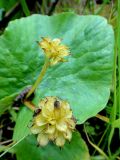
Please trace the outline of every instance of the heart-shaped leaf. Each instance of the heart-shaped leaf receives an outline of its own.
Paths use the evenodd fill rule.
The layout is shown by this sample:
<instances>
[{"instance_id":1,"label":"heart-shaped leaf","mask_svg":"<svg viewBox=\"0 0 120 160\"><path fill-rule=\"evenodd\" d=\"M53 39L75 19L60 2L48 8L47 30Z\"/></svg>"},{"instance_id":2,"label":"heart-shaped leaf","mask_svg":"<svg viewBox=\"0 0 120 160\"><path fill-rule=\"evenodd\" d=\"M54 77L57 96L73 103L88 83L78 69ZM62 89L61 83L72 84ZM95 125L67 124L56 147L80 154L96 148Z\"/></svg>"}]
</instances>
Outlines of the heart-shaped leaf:
<instances>
[{"instance_id":1,"label":"heart-shaped leaf","mask_svg":"<svg viewBox=\"0 0 120 160\"><path fill-rule=\"evenodd\" d=\"M71 13L62 13L64 14L55 15L50 17L46 16L38 15L34 15L26 18L22 18L14 21L9 24L4 33L0 38L0 98L2 99L18 92L24 87L33 83L38 75L44 62L44 57L42 49L41 50L36 42L43 37L58 38L62 38L64 44L68 45L71 51L71 55L68 59L68 63L62 63L48 69L47 73L44 78L40 86L40 89L37 90L36 94L39 98L50 95L55 96L68 100L72 108L74 115L78 120L78 123L82 123L88 118L93 116L105 107L109 97L111 81L112 77L113 57L113 46L114 40L113 31L111 27L104 18L97 16L79 16L75 14ZM0 108L1 104L5 106L0 99ZM12 99L8 101L12 104Z\"/></svg>"}]
</instances>

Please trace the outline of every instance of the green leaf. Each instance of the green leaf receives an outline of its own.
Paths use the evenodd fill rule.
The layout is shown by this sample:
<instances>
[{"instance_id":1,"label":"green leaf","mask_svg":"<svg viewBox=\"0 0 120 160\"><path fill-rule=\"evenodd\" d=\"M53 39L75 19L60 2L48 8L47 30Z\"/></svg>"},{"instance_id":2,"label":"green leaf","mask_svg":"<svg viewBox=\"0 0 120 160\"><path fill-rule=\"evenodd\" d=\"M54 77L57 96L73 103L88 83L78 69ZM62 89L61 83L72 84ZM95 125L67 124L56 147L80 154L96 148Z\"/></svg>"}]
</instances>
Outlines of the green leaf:
<instances>
[{"instance_id":1,"label":"green leaf","mask_svg":"<svg viewBox=\"0 0 120 160\"><path fill-rule=\"evenodd\" d=\"M68 62L59 64L49 69L40 86L36 93L38 99L39 99L45 96L57 96L64 99L68 100L73 110L74 116L78 119L78 123L83 123L87 119L97 114L101 110L105 107L109 97L112 76L113 58L113 54L114 36L113 31L110 25L108 25L106 19L99 16L79 16L75 14L71 13L62 13L62 14L51 16L33 15L29 17L16 20L10 23L6 29L4 34L0 38L0 94L0 98L4 98L22 90L22 88L32 84L35 80L39 73L44 62L44 58L43 51L39 47L36 41L41 40L41 37L62 38L64 43L70 47L71 55L68 59Z\"/></svg>"},{"instance_id":2,"label":"green leaf","mask_svg":"<svg viewBox=\"0 0 120 160\"><path fill-rule=\"evenodd\" d=\"M61 149L53 144L52 143L48 145L47 146L42 148L43 147L37 147L37 144L35 136L29 136L24 140L17 145L15 149L17 157L17 160L36 160L67 160L65 159L74 160L79 160L81 159L86 160L90 160L89 153L87 147L85 143L81 137L79 133L78 134L77 132L73 134L73 137L71 143L66 143L64 147Z\"/></svg>"},{"instance_id":3,"label":"green leaf","mask_svg":"<svg viewBox=\"0 0 120 160\"><path fill-rule=\"evenodd\" d=\"M91 160L105 160L105 157L104 157L100 155L92 157L91 156Z\"/></svg>"},{"instance_id":4,"label":"green leaf","mask_svg":"<svg viewBox=\"0 0 120 160\"><path fill-rule=\"evenodd\" d=\"M118 120L117 118L114 122L113 120L112 126L116 128L120 128L120 118Z\"/></svg>"},{"instance_id":5,"label":"green leaf","mask_svg":"<svg viewBox=\"0 0 120 160\"><path fill-rule=\"evenodd\" d=\"M15 98L17 94L13 94L11 95L6 97L0 100L0 115L4 113L5 110L10 108L12 103Z\"/></svg>"},{"instance_id":6,"label":"green leaf","mask_svg":"<svg viewBox=\"0 0 120 160\"><path fill-rule=\"evenodd\" d=\"M33 116L32 110L31 112L28 108L24 107L21 109L21 111L18 116L16 124L14 131L13 140L17 141L24 137L25 136L26 136L31 133L30 132L29 126L31 125L30 122L32 119L32 114Z\"/></svg>"},{"instance_id":7,"label":"green leaf","mask_svg":"<svg viewBox=\"0 0 120 160\"><path fill-rule=\"evenodd\" d=\"M7 11L12 8L17 1L18 0L0 0L0 8L3 8Z\"/></svg>"},{"instance_id":8,"label":"green leaf","mask_svg":"<svg viewBox=\"0 0 120 160\"><path fill-rule=\"evenodd\" d=\"M4 98L0 99L0 115L3 114L6 109L10 109L12 104L13 104L13 102L16 96L20 94L21 91L17 92L13 94L12 94L9 96L5 96ZM2 84L1 85L2 87ZM0 90L1 90L1 89L0 88Z\"/></svg>"}]
</instances>

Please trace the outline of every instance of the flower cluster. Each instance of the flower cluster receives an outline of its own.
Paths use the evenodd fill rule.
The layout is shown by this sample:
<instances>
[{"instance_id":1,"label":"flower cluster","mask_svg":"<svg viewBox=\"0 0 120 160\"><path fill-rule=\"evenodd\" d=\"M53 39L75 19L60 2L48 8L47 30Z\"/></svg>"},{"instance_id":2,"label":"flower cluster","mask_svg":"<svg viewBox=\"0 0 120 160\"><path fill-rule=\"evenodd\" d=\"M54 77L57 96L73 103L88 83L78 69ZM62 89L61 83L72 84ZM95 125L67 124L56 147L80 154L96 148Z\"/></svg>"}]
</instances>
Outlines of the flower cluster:
<instances>
[{"instance_id":1,"label":"flower cluster","mask_svg":"<svg viewBox=\"0 0 120 160\"><path fill-rule=\"evenodd\" d=\"M46 37L41 39L43 40L40 42L39 43L40 47L44 50L46 57L48 57L50 60L50 65L54 65L59 62L63 62L66 61L63 57L64 57L70 54L68 47L65 45L61 44L61 40L57 38L52 40L50 38Z\"/></svg>"},{"instance_id":2,"label":"flower cluster","mask_svg":"<svg viewBox=\"0 0 120 160\"><path fill-rule=\"evenodd\" d=\"M73 117L72 112L68 103L68 102L62 100L56 97L47 97L43 99L42 99L39 104L39 108L37 109L33 118L33 124L31 128L31 132L34 134L38 134L37 139L38 143L42 146L43 146L47 145L49 141L53 141L57 146L62 147L65 143L66 140L70 141L72 137L72 132L74 131L76 123L74 118Z\"/></svg>"}]
</instances>

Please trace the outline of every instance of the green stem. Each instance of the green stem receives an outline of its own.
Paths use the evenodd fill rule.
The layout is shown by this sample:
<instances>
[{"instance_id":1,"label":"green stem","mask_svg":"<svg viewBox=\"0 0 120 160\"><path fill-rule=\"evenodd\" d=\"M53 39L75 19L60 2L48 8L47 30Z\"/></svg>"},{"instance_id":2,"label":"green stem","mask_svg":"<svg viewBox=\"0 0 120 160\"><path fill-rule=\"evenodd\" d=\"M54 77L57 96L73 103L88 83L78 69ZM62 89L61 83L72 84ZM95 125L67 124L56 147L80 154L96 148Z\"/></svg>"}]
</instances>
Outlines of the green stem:
<instances>
[{"instance_id":1,"label":"green stem","mask_svg":"<svg viewBox=\"0 0 120 160\"><path fill-rule=\"evenodd\" d=\"M118 84L119 82L118 87L118 105L119 119L120 117L120 45L119 47L120 43L120 0L118 0L118 19L116 20L118 20L117 24L118 22L117 27L118 27L117 30L117 40L118 54L118 80L119 78ZM120 127L119 129L119 138L120 136Z\"/></svg>"},{"instance_id":2,"label":"green stem","mask_svg":"<svg viewBox=\"0 0 120 160\"><path fill-rule=\"evenodd\" d=\"M30 14L30 12L26 3L26 0L20 0L21 5L24 13L26 15L24 16L29 16Z\"/></svg>"},{"instance_id":3,"label":"green stem","mask_svg":"<svg viewBox=\"0 0 120 160\"><path fill-rule=\"evenodd\" d=\"M9 146L8 144L9 147L6 147L5 151L1 154L0 153L0 158L4 156L8 151L9 153L11 149L12 149L22 141L24 140L22 139L24 139L29 135L26 136L25 134L25 136L21 138L21 139L16 142L12 142Z\"/></svg>"},{"instance_id":4,"label":"green stem","mask_svg":"<svg viewBox=\"0 0 120 160\"><path fill-rule=\"evenodd\" d=\"M31 103L33 102L28 101L24 101L24 105L28 107L30 110L34 112L35 110L35 105Z\"/></svg>"},{"instance_id":5,"label":"green stem","mask_svg":"<svg viewBox=\"0 0 120 160\"><path fill-rule=\"evenodd\" d=\"M113 123L116 119L117 109L117 88L116 90L117 84L117 75L116 71L117 65L117 53L119 46L118 42L119 36L119 22L120 14L119 16L120 12L120 6L119 8L120 4L120 1L118 0L118 9L117 24L117 28L115 36L116 37L115 41L115 45L114 60L114 101L113 105L112 112L110 119L110 122L113 124ZM112 138L114 134L114 130L115 130L114 126L112 125L111 130L109 135L108 144L108 151L110 156L111 156L110 143L111 145ZM118 56L119 58L119 55ZM119 62L119 59L118 60Z\"/></svg>"},{"instance_id":6,"label":"green stem","mask_svg":"<svg viewBox=\"0 0 120 160\"><path fill-rule=\"evenodd\" d=\"M109 128L109 126L107 126L107 127L102 135L102 138L101 136L100 140L97 145L99 147L105 138L107 132ZM96 151L96 148L95 150L92 155L92 156L95 155Z\"/></svg>"},{"instance_id":7,"label":"green stem","mask_svg":"<svg viewBox=\"0 0 120 160\"><path fill-rule=\"evenodd\" d=\"M36 81L29 92L28 93L26 97L27 98L33 93L38 86L39 84L42 80L49 66L49 59L47 58L46 57L45 62L40 74L39 75Z\"/></svg>"},{"instance_id":8,"label":"green stem","mask_svg":"<svg viewBox=\"0 0 120 160\"><path fill-rule=\"evenodd\" d=\"M97 114L96 117L107 123L109 123L109 118L106 117L99 114Z\"/></svg>"},{"instance_id":9,"label":"green stem","mask_svg":"<svg viewBox=\"0 0 120 160\"><path fill-rule=\"evenodd\" d=\"M93 148L97 150L99 154L100 154L104 157L105 157L106 160L110 159L109 158L103 150L98 147L98 146L91 142L91 141L88 136L85 126L85 123L84 125L84 130L88 141Z\"/></svg>"}]
</instances>

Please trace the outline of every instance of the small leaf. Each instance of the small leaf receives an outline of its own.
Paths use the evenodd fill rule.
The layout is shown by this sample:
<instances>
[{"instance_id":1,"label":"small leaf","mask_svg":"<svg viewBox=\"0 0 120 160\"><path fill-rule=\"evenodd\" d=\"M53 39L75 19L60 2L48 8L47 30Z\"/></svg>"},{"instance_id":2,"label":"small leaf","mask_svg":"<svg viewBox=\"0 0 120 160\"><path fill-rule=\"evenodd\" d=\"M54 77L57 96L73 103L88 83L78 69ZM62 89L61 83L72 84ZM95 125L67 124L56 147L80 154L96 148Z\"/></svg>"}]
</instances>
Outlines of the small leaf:
<instances>
[{"instance_id":1,"label":"small leaf","mask_svg":"<svg viewBox=\"0 0 120 160\"><path fill-rule=\"evenodd\" d=\"M6 109L10 108L17 94L13 94L11 95L6 97L0 100L0 115L3 114Z\"/></svg>"}]
</instances>

